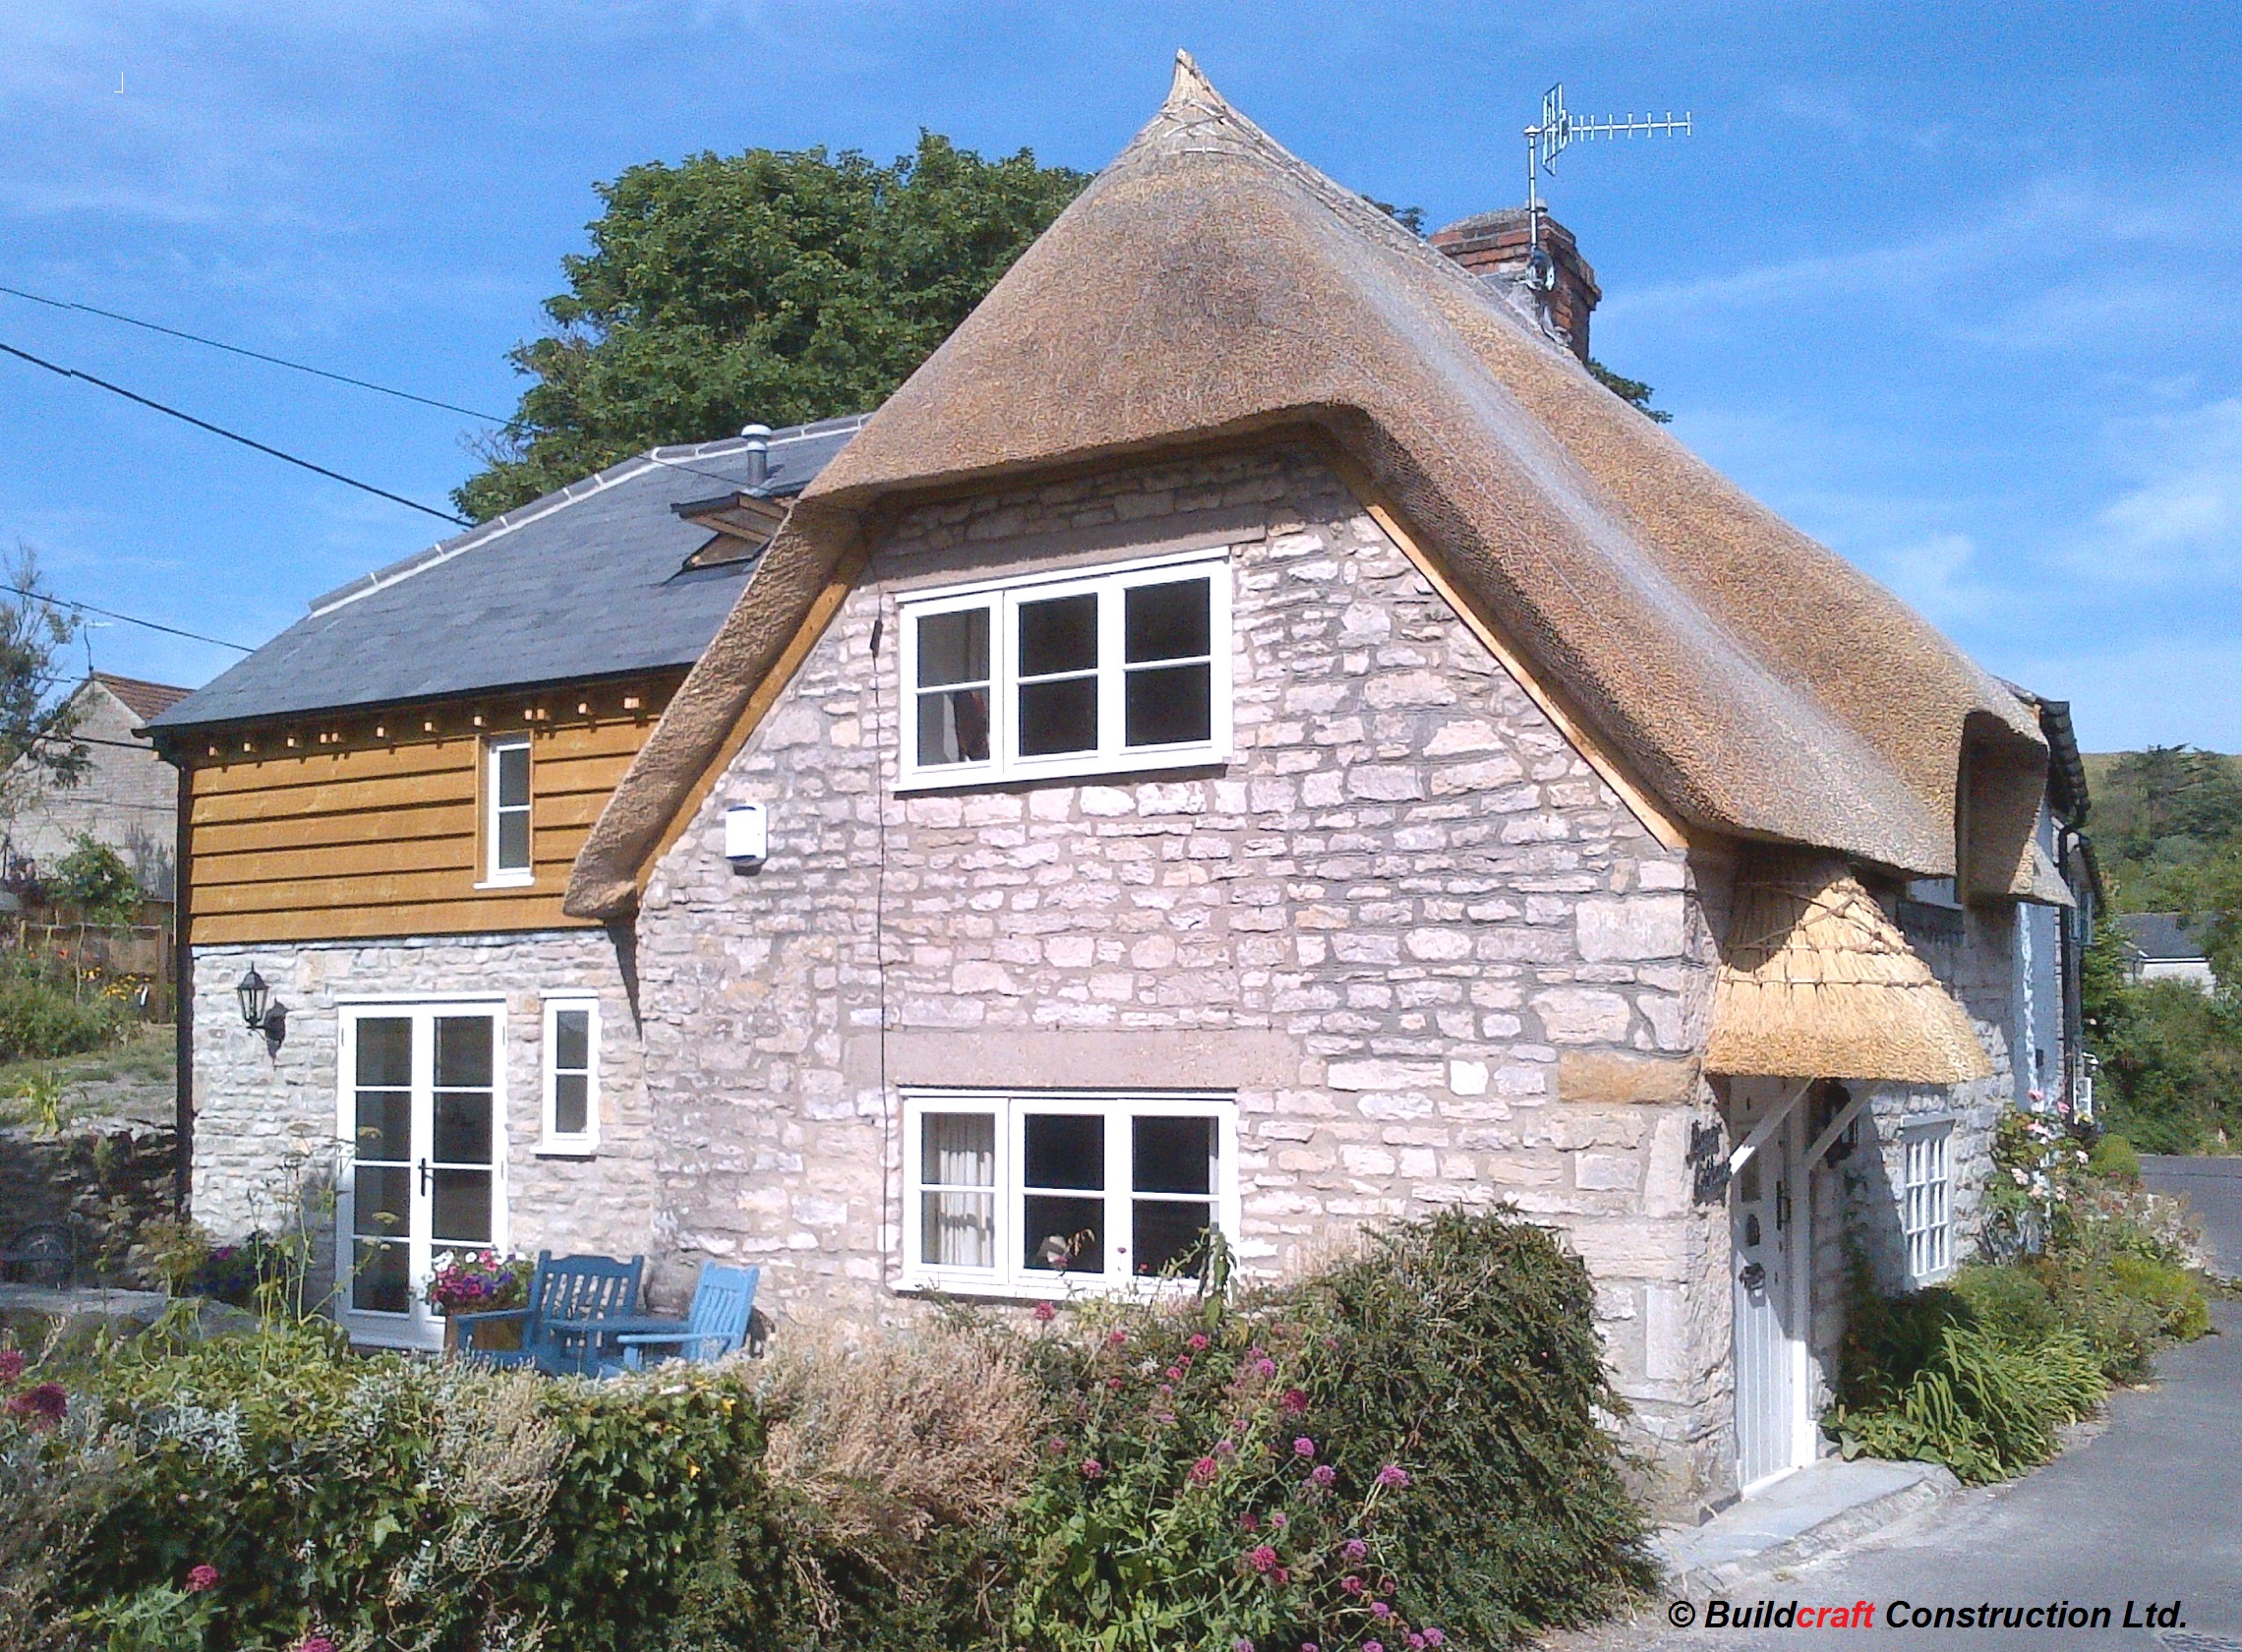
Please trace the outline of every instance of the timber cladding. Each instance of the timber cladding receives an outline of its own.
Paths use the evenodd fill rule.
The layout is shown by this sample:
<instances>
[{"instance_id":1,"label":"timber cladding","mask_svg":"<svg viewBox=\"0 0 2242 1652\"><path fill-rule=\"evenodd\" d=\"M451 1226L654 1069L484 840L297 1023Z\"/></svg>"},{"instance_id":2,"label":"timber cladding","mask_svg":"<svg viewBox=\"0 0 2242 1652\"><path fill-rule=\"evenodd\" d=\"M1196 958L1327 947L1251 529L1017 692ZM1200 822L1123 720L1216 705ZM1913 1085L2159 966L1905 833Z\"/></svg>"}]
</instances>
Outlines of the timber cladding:
<instances>
[{"instance_id":1,"label":"timber cladding","mask_svg":"<svg viewBox=\"0 0 2242 1652\"><path fill-rule=\"evenodd\" d=\"M186 734L170 755L187 768L188 938L196 945L451 934L596 926L561 913L561 901L576 853L678 685L678 674L655 679L386 709L257 728ZM485 888L486 742L509 735L530 739L531 881Z\"/></svg>"}]
</instances>

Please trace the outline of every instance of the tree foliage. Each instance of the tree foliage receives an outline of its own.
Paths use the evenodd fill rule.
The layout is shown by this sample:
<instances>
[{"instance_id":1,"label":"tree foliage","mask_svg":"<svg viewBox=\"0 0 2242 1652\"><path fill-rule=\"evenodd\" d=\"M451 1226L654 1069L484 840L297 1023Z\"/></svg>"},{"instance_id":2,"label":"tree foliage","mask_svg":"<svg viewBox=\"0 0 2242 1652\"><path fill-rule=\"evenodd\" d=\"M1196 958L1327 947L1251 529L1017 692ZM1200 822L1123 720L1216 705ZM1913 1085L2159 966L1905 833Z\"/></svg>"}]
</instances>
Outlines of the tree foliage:
<instances>
[{"instance_id":1,"label":"tree foliage","mask_svg":"<svg viewBox=\"0 0 2242 1652\"><path fill-rule=\"evenodd\" d=\"M993 161L923 131L915 150L883 167L856 151L754 149L638 165L597 190L607 209L590 227L592 251L562 261L569 290L546 301L556 331L518 346L509 359L533 380L511 421L480 451L488 466L452 495L462 511L483 520L654 444L716 440L754 420L779 427L876 407L964 319L1007 267L1083 188L1085 173L1040 165L1029 149Z\"/></svg>"},{"instance_id":2,"label":"tree foliage","mask_svg":"<svg viewBox=\"0 0 2242 1652\"><path fill-rule=\"evenodd\" d=\"M82 628L76 615L56 605L46 589L35 553L20 543L14 556L0 565L0 576L12 590L0 596L0 817L10 817L33 796L77 783L89 765L87 747L71 738L77 716L67 696L58 695L61 651Z\"/></svg>"},{"instance_id":3,"label":"tree foliage","mask_svg":"<svg viewBox=\"0 0 2242 1652\"><path fill-rule=\"evenodd\" d=\"M1649 384L1620 375L1592 357L1586 364L1589 372L1608 389L1657 423L1670 423L1673 417L1670 411L1654 408L1649 404L1656 391Z\"/></svg>"}]
</instances>

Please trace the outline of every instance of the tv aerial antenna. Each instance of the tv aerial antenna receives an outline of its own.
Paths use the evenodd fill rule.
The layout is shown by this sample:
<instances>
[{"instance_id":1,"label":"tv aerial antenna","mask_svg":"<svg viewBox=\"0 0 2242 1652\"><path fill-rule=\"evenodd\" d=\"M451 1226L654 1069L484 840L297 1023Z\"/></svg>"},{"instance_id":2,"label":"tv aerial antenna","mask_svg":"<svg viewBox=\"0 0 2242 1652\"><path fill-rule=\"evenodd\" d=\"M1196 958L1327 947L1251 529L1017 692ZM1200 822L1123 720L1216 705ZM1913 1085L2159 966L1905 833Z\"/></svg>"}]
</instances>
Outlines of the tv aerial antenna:
<instances>
[{"instance_id":1,"label":"tv aerial antenna","mask_svg":"<svg viewBox=\"0 0 2242 1652\"><path fill-rule=\"evenodd\" d=\"M1662 117L1629 113L1622 118L1588 118L1575 116L1565 108L1563 83L1557 83L1544 92L1540 122L1524 129L1527 151L1529 237L1528 267L1530 284L1545 291L1555 284L1555 268L1541 242L1541 227L1546 208L1538 193L1539 176L1555 176L1555 161L1572 143L1639 135L1691 136L1692 116L1688 110L1677 119L1670 110Z\"/></svg>"}]
</instances>

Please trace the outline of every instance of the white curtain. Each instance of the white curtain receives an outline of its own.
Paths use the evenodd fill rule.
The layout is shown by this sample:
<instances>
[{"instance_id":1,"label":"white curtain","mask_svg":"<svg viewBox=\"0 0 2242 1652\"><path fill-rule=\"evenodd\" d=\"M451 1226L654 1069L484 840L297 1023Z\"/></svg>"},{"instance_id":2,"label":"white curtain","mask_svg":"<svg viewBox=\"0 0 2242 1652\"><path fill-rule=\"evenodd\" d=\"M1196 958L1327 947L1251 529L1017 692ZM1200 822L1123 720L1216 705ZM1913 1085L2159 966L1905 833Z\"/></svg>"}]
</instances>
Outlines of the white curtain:
<instances>
[{"instance_id":1,"label":"white curtain","mask_svg":"<svg viewBox=\"0 0 2242 1652\"><path fill-rule=\"evenodd\" d=\"M995 1117L990 1114L926 1114L922 1120L922 1251L927 1264L943 1267L989 1268L995 1267Z\"/></svg>"}]
</instances>

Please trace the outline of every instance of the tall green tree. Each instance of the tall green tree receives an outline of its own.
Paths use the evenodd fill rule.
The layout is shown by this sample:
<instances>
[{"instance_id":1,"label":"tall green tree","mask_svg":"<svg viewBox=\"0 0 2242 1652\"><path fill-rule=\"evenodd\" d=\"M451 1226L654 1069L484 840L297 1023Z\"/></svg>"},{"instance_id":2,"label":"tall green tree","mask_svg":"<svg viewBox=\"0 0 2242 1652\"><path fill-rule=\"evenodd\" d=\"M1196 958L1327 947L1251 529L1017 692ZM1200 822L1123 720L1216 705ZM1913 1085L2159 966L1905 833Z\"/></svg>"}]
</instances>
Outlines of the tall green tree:
<instances>
[{"instance_id":1,"label":"tall green tree","mask_svg":"<svg viewBox=\"0 0 2242 1652\"><path fill-rule=\"evenodd\" d=\"M14 555L0 560L0 578L10 590L0 596L0 819L12 819L24 805L39 796L78 783L90 763L87 746L71 738L77 716L66 691L64 649L79 634L81 623L72 612L58 605L47 591L34 551L19 543Z\"/></svg>"},{"instance_id":2,"label":"tall green tree","mask_svg":"<svg viewBox=\"0 0 2242 1652\"><path fill-rule=\"evenodd\" d=\"M776 426L867 410L882 400L959 324L1006 268L1083 188L1087 174L1038 164L1030 149L993 161L923 131L915 151L884 167L854 151L757 149L637 165L597 190L607 209L590 227L592 251L562 261L569 290L546 301L555 331L516 347L509 359L532 380L512 420L478 450L487 467L452 494L462 511L481 521L653 444L716 440L754 420Z\"/></svg>"}]
</instances>

